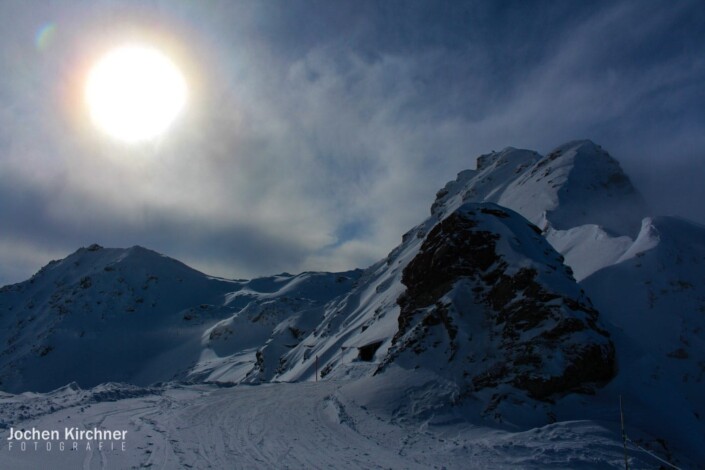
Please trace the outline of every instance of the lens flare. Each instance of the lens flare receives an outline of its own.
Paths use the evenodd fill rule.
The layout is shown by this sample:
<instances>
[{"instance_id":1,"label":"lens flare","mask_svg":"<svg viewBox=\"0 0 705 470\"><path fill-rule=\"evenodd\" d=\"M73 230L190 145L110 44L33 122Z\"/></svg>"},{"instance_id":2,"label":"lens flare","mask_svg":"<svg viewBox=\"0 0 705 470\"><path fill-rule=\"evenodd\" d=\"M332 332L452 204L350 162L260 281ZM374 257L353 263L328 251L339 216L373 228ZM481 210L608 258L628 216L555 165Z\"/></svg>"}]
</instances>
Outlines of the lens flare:
<instances>
[{"instance_id":1,"label":"lens flare","mask_svg":"<svg viewBox=\"0 0 705 470\"><path fill-rule=\"evenodd\" d=\"M48 23L38 30L35 37L35 45L38 51L42 51L46 50L53 38L56 33L56 25L53 23Z\"/></svg>"}]
</instances>

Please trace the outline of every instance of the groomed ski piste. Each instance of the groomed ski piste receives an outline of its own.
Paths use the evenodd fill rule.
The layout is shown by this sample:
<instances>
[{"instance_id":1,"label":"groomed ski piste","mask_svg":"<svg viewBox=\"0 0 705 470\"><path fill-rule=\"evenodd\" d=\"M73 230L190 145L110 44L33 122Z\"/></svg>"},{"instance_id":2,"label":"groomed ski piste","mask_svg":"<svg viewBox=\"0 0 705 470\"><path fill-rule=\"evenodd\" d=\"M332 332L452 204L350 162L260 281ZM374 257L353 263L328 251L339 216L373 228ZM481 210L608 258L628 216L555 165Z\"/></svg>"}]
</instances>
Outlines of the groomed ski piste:
<instances>
[{"instance_id":1,"label":"groomed ski piste","mask_svg":"<svg viewBox=\"0 0 705 470\"><path fill-rule=\"evenodd\" d=\"M171 384L147 389L109 383L84 392L74 384L46 394L5 395L0 399L1 421L21 423L22 429L60 430L59 441L28 440L25 444L3 442L0 458L4 469L79 469L276 468L289 469L310 468L429 469L572 468L624 468L624 451L617 423L585 420L564 421L530 429L502 429L470 423L463 415L472 411L466 406L444 410L427 410L428 419L411 416L423 411L425 396L438 393L434 386L399 372L396 386L379 388L374 377L353 382L329 381L227 386L211 384ZM127 431L125 440L107 441L63 439L67 427ZM658 469L659 461L629 445L629 464L632 469ZM407 404L402 407L393 399L396 394L407 396Z\"/></svg>"}]
</instances>

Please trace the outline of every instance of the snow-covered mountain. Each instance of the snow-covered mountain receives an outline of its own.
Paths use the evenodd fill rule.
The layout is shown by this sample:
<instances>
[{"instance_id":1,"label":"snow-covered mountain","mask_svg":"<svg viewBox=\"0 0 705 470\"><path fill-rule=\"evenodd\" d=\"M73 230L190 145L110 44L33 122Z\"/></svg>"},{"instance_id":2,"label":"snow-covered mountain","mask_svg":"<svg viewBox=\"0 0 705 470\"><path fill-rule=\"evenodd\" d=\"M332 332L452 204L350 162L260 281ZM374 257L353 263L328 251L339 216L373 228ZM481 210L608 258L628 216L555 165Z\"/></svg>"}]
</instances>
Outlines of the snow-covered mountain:
<instances>
[{"instance_id":1,"label":"snow-covered mountain","mask_svg":"<svg viewBox=\"0 0 705 470\"><path fill-rule=\"evenodd\" d=\"M326 313L327 304L352 289L361 275L362 269L339 273L304 273L294 276L286 273L268 278L263 278L241 283L238 290L229 292L224 299L224 309L230 314L205 330L201 336L202 353L199 362L186 372L188 379L240 383L259 383L269 381L287 368L286 354L319 326Z\"/></svg>"},{"instance_id":2,"label":"snow-covered mountain","mask_svg":"<svg viewBox=\"0 0 705 470\"><path fill-rule=\"evenodd\" d=\"M305 273L295 276L287 274L248 281L231 281L208 276L172 259L138 246L127 249L113 249L92 245L44 267L28 281L0 289L0 337L3 347L0 357L0 387L6 391L48 391L74 381L84 387L112 381L146 385L183 376L199 362L201 368L216 365L208 359L208 346L217 344L216 350L222 353L234 316L247 323L240 331L239 351L254 352L263 345L275 326L284 319L291 322L295 316L305 316L310 309L348 290L359 272L341 273Z\"/></svg>"},{"instance_id":3,"label":"snow-covered mountain","mask_svg":"<svg viewBox=\"0 0 705 470\"><path fill-rule=\"evenodd\" d=\"M544 157L532 151L509 148L481 156L477 159L476 170L467 170L460 173L455 181L450 182L439 192L431 210L441 218L465 202L493 202L516 211L541 228L549 241L565 258L578 280L605 266L612 264L624 253L638 232L642 218L649 213L643 199L622 170L618 162L599 146L588 140L570 142L560 146Z\"/></svg>"},{"instance_id":4,"label":"snow-covered mountain","mask_svg":"<svg viewBox=\"0 0 705 470\"><path fill-rule=\"evenodd\" d=\"M492 411L510 395L514 401L526 396L541 400L553 399L570 392L588 393L614 376L614 349L607 332L599 326L597 313L562 261L562 257L551 248L536 227L514 212L491 203L466 203L438 223L434 216L404 236L404 242L383 262L370 268L350 293L328 305L322 325L281 358L283 371L276 376L281 380L310 380L318 357L322 376L347 377L375 374L382 375L393 365L409 371L423 368L454 384L459 396L471 395L482 401L484 412Z\"/></svg>"},{"instance_id":5,"label":"snow-covered mountain","mask_svg":"<svg viewBox=\"0 0 705 470\"><path fill-rule=\"evenodd\" d=\"M350 423L355 405L392 421L460 419L516 431L551 423L591 419L608 432L617 431L615 404L623 395L631 437L661 456L687 463L705 460L705 280L705 228L678 218L650 217L644 201L614 158L591 141L574 141L545 155L511 148L478 157L475 170L465 170L438 192L429 217L404 235L399 246L370 268L340 273L283 274L248 281L213 278L145 248L108 249L93 245L45 267L28 281L0 289L0 389L11 392L52 390L73 381L83 388L116 381L143 386L168 380L237 384L322 381L343 384L325 406L342 423Z\"/></svg>"},{"instance_id":6,"label":"snow-covered mountain","mask_svg":"<svg viewBox=\"0 0 705 470\"><path fill-rule=\"evenodd\" d=\"M192 341L201 321L185 321L191 317L202 320L216 315L224 294L231 289L230 283L208 277L177 261L140 247L125 249L104 249L97 245L81 249L62 260L48 264L28 281L3 288L0 294L0 318L3 347L0 365L0 379L4 390L16 392L25 390L48 391L74 380L86 387L109 381L122 381L145 385L157 380L169 379L185 361L198 359L199 343Z\"/></svg>"}]
</instances>

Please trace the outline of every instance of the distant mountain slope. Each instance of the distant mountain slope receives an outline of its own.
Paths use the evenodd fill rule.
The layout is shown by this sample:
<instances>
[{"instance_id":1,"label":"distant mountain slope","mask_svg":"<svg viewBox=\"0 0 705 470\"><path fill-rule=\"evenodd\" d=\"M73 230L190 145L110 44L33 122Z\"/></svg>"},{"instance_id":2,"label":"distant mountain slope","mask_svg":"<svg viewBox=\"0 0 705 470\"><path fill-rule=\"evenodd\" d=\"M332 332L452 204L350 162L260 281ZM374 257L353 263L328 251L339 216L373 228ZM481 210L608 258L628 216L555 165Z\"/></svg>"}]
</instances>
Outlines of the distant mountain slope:
<instances>
[{"instance_id":1,"label":"distant mountain slope","mask_svg":"<svg viewBox=\"0 0 705 470\"><path fill-rule=\"evenodd\" d=\"M186 375L191 380L257 383L269 381L288 366L283 358L287 352L301 343L302 339L318 328L325 314L327 303L348 292L355 286L362 271L356 270L341 273L304 273L294 276L287 274L254 280L244 284L241 289L226 295L225 308L232 313L204 331L201 342L203 349L200 360Z\"/></svg>"},{"instance_id":2,"label":"distant mountain slope","mask_svg":"<svg viewBox=\"0 0 705 470\"><path fill-rule=\"evenodd\" d=\"M511 148L481 156L477 160L477 169L463 171L440 191L432 207L432 213L442 218L465 202L493 202L516 211L541 228L549 241L566 259L566 263L573 269L577 279L581 279L600 268L613 263L626 249L638 232L641 220L648 213L643 199L622 170L618 162L599 146L588 140L570 142L559 147L544 157L535 152Z\"/></svg>"},{"instance_id":3,"label":"distant mountain slope","mask_svg":"<svg viewBox=\"0 0 705 470\"><path fill-rule=\"evenodd\" d=\"M14 391L33 390L44 391L53 389L72 380L86 386L108 381L121 381L144 384L169 378L187 358L196 360L199 352L198 343L193 341L195 325L182 319L191 312L200 318L209 319L230 283L206 276L177 261L140 247L125 249L105 249L94 245L80 250L60 261L50 263L28 281L4 288L0 294L1 341L5 346L0 354L0 378L3 390ZM163 356L168 350L177 356Z\"/></svg>"},{"instance_id":4,"label":"distant mountain slope","mask_svg":"<svg viewBox=\"0 0 705 470\"><path fill-rule=\"evenodd\" d=\"M210 353L203 339L222 319L258 310L260 320L246 326L246 336L254 337L258 346L272 333L273 325L265 319L268 305L289 305L280 314L283 318L302 307L323 302L349 289L355 275L319 274L283 275L246 281L228 281L208 276L172 259L138 246L127 249L111 249L94 245L81 249L62 260L50 263L28 281L2 288L0 294L0 387L7 391L48 391L74 380L83 387L110 381L119 381L143 385L183 376Z\"/></svg>"}]
</instances>

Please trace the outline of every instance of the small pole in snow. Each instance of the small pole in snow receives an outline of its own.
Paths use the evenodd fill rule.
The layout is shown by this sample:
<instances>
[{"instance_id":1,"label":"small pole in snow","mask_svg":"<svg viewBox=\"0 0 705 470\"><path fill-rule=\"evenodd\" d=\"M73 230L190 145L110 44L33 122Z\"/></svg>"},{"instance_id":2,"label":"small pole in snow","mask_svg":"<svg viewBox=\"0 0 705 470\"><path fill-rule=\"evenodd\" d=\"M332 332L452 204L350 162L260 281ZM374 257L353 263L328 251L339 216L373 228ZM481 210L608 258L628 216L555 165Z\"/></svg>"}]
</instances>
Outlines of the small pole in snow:
<instances>
[{"instance_id":1,"label":"small pole in snow","mask_svg":"<svg viewBox=\"0 0 705 470\"><path fill-rule=\"evenodd\" d=\"M316 366L316 371L315 380L317 383L318 377L318 365L319 357L317 354L316 356L315 362Z\"/></svg>"},{"instance_id":2,"label":"small pole in snow","mask_svg":"<svg viewBox=\"0 0 705 470\"><path fill-rule=\"evenodd\" d=\"M622 397L620 394L619 399L620 415L621 429L623 442L624 454L625 470L629 470L627 451L626 444L626 435L624 425L624 418L622 406Z\"/></svg>"}]
</instances>

